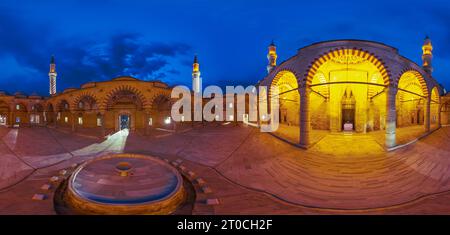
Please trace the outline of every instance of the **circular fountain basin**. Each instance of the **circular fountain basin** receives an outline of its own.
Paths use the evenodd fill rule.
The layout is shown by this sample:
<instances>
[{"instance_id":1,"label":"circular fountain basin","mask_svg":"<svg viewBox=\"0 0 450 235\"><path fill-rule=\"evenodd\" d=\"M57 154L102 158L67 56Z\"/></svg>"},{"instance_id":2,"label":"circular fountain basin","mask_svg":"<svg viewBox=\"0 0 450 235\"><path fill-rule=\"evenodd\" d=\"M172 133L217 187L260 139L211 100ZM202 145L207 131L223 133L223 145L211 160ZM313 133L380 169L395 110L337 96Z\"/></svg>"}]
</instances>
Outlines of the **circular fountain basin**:
<instances>
[{"instance_id":1,"label":"circular fountain basin","mask_svg":"<svg viewBox=\"0 0 450 235\"><path fill-rule=\"evenodd\" d=\"M179 172L169 164L164 161L150 156L133 154L115 154L101 157L88 161L83 164L76 169L69 179L67 191L67 200L72 207L86 214L169 214L176 210L177 207L184 202L185 196L185 192L183 188L183 179Z\"/></svg>"}]
</instances>

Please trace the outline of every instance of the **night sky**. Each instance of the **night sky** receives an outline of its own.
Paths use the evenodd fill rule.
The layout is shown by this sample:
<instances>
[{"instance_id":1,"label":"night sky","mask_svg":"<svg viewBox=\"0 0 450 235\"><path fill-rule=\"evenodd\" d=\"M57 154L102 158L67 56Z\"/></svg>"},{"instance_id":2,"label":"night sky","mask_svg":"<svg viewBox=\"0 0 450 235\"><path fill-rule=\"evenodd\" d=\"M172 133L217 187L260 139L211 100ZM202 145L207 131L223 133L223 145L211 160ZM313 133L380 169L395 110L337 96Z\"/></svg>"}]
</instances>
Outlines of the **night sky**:
<instances>
[{"instance_id":1,"label":"night sky","mask_svg":"<svg viewBox=\"0 0 450 235\"><path fill-rule=\"evenodd\" d=\"M450 3L443 1L404 1L382 0L362 2L358 1L294 1L276 0L268 1L220 0L198 1L191 0L123 1L106 0L102 1L36 1L0 0L0 89L12 93L20 91L30 95L33 91L45 96L48 92L48 75L50 57L54 53L56 60L58 93L69 87L79 87L85 82L109 80L120 75L129 75L145 80L160 80L172 85L191 85L191 66L194 54L198 54L204 85L245 85L254 84L265 76L267 61L266 55L268 43L273 39L277 45L278 64L296 54L297 49L319 41L338 39L360 39L378 41L399 49L401 55L421 64L421 46L426 35L432 39L434 50L434 77L449 90L450 82Z\"/></svg>"}]
</instances>

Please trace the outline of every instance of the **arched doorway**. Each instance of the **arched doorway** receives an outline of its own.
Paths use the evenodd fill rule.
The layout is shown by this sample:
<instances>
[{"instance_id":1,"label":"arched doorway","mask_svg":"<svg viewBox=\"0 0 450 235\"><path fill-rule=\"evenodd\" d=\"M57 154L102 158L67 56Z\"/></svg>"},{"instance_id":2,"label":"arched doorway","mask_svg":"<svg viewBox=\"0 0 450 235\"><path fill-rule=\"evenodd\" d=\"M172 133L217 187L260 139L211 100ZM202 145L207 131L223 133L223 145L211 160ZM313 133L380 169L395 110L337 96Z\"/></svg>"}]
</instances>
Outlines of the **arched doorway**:
<instances>
[{"instance_id":1,"label":"arched doorway","mask_svg":"<svg viewBox=\"0 0 450 235\"><path fill-rule=\"evenodd\" d=\"M107 103L106 124L107 128L112 128L116 131L127 129L135 132L137 128L141 128L144 126L138 120L142 119L143 115L143 103L142 99L136 92L129 89L121 89L116 91L110 95Z\"/></svg>"},{"instance_id":2,"label":"arched doorway","mask_svg":"<svg viewBox=\"0 0 450 235\"><path fill-rule=\"evenodd\" d=\"M42 105L40 104L35 104L31 106L30 120L30 124L33 125L40 125L43 121L43 117L44 109Z\"/></svg>"},{"instance_id":3,"label":"arched doorway","mask_svg":"<svg viewBox=\"0 0 450 235\"><path fill-rule=\"evenodd\" d=\"M398 91L396 97L397 125L397 135L398 143L405 143L421 135L425 132L425 126L427 107L428 91L425 80L419 72L414 70L410 70L403 73L400 77L398 83Z\"/></svg>"},{"instance_id":4,"label":"arched doorway","mask_svg":"<svg viewBox=\"0 0 450 235\"><path fill-rule=\"evenodd\" d=\"M278 99L279 103L279 127L273 134L289 141L293 143L299 143L300 137L299 133L300 111L300 97L298 89L298 84L296 76L292 72L287 70L284 70L277 73L272 81L269 94L271 99ZM276 87L278 89L273 89Z\"/></svg>"},{"instance_id":5,"label":"arched doorway","mask_svg":"<svg viewBox=\"0 0 450 235\"><path fill-rule=\"evenodd\" d=\"M435 129L439 127L440 117L439 106L440 108L440 99L439 92L437 87L435 87L431 90L430 103L430 127L431 129Z\"/></svg>"},{"instance_id":6,"label":"arched doorway","mask_svg":"<svg viewBox=\"0 0 450 235\"><path fill-rule=\"evenodd\" d=\"M363 133L370 131L384 129L385 118L386 114L386 100L385 87L390 83L385 69L381 62L372 55L366 52L355 49L340 49L329 52L315 61L308 73L307 86L311 89L310 104L311 126L313 130L329 130L333 132L340 132L345 130Z\"/></svg>"}]
</instances>

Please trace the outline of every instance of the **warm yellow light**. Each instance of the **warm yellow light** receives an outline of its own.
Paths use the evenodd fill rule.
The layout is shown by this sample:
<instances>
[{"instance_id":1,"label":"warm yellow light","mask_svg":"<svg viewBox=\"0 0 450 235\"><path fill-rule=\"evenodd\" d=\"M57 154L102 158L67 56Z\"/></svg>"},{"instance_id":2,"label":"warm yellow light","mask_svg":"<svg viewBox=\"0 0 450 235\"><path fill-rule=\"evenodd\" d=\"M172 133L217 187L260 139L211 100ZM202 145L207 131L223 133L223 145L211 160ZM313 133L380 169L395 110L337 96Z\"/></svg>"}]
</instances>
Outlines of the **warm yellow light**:
<instances>
[{"instance_id":1,"label":"warm yellow light","mask_svg":"<svg viewBox=\"0 0 450 235\"><path fill-rule=\"evenodd\" d=\"M194 63L193 66L193 72L198 72L199 70L199 64L198 63Z\"/></svg>"}]
</instances>

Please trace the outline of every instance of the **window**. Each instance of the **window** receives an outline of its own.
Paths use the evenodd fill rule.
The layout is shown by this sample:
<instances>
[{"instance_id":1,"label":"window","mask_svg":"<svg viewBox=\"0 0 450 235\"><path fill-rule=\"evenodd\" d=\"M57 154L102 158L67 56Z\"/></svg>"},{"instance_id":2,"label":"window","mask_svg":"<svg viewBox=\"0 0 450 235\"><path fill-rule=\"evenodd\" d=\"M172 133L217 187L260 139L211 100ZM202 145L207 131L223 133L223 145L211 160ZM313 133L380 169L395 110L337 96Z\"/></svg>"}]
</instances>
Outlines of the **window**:
<instances>
[{"instance_id":1,"label":"window","mask_svg":"<svg viewBox=\"0 0 450 235\"><path fill-rule=\"evenodd\" d=\"M79 102L78 104L78 108L81 109L83 108L83 102Z\"/></svg>"},{"instance_id":2,"label":"window","mask_svg":"<svg viewBox=\"0 0 450 235\"><path fill-rule=\"evenodd\" d=\"M6 125L6 116L4 115L0 115L0 125Z\"/></svg>"},{"instance_id":3,"label":"window","mask_svg":"<svg viewBox=\"0 0 450 235\"><path fill-rule=\"evenodd\" d=\"M100 117L97 117L97 125L98 127L102 126L102 121Z\"/></svg>"},{"instance_id":4,"label":"window","mask_svg":"<svg viewBox=\"0 0 450 235\"><path fill-rule=\"evenodd\" d=\"M79 125L83 125L83 118L82 117L78 117L78 123Z\"/></svg>"},{"instance_id":5,"label":"window","mask_svg":"<svg viewBox=\"0 0 450 235\"><path fill-rule=\"evenodd\" d=\"M33 115L30 115L30 123L35 124L39 124L40 122L40 116L35 114L31 114Z\"/></svg>"},{"instance_id":6,"label":"window","mask_svg":"<svg viewBox=\"0 0 450 235\"><path fill-rule=\"evenodd\" d=\"M181 116L181 122L184 122L185 121L185 117L183 116Z\"/></svg>"},{"instance_id":7,"label":"window","mask_svg":"<svg viewBox=\"0 0 450 235\"><path fill-rule=\"evenodd\" d=\"M57 120L60 120L61 118L61 113L59 111L57 115Z\"/></svg>"},{"instance_id":8,"label":"window","mask_svg":"<svg viewBox=\"0 0 450 235\"><path fill-rule=\"evenodd\" d=\"M152 126L153 123L152 120L151 116L148 120L148 125L151 126Z\"/></svg>"},{"instance_id":9,"label":"window","mask_svg":"<svg viewBox=\"0 0 450 235\"><path fill-rule=\"evenodd\" d=\"M67 124L68 121L68 117L66 117L68 116L64 117L64 120Z\"/></svg>"},{"instance_id":10,"label":"window","mask_svg":"<svg viewBox=\"0 0 450 235\"><path fill-rule=\"evenodd\" d=\"M20 105L18 103L16 106L16 110L20 110Z\"/></svg>"},{"instance_id":11,"label":"window","mask_svg":"<svg viewBox=\"0 0 450 235\"><path fill-rule=\"evenodd\" d=\"M20 123L21 121L20 117L16 117L16 123Z\"/></svg>"},{"instance_id":12,"label":"window","mask_svg":"<svg viewBox=\"0 0 450 235\"><path fill-rule=\"evenodd\" d=\"M234 115L229 115L229 121L233 121L234 119Z\"/></svg>"}]
</instances>

